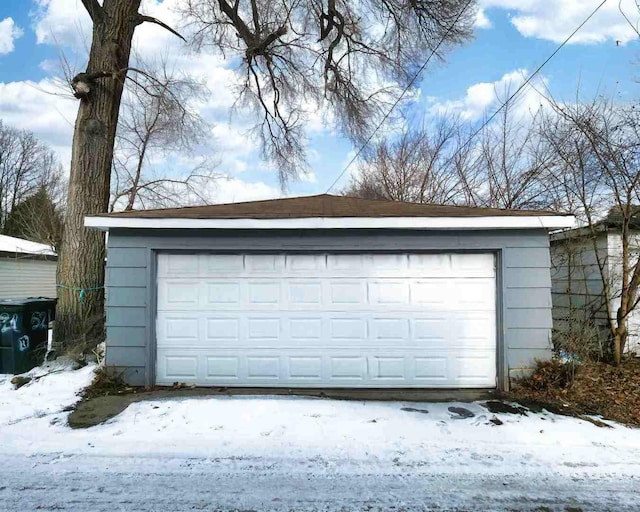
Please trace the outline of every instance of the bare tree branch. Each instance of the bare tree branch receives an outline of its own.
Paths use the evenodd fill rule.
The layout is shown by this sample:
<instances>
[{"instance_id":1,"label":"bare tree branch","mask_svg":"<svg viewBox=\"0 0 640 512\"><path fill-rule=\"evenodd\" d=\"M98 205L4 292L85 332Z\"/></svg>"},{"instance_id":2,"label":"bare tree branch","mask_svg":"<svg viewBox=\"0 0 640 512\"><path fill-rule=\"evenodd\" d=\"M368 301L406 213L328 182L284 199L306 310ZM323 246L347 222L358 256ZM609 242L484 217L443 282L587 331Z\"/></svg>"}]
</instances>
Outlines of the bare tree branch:
<instances>
[{"instance_id":1,"label":"bare tree branch","mask_svg":"<svg viewBox=\"0 0 640 512\"><path fill-rule=\"evenodd\" d=\"M81 0L83 5L88 13L91 19L94 24L99 24L103 22L104 16L104 10L100 5L97 0Z\"/></svg>"},{"instance_id":2,"label":"bare tree branch","mask_svg":"<svg viewBox=\"0 0 640 512\"><path fill-rule=\"evenodd\" d=\"M446 2L393 0L374 0L362 2L337 0L186 0L184 12L195 30L194 43L197 48L210 46L244 57L241 66L243 81L239 87L238 105L251 107L257 116L253 131L260 138L263 155L276 164L282 184L303 170L306 162L305 123L320 109L330 110L338 128L355 143L360 144L370 135L369 127L382 119L405 87L412 83L424 56L434 51L443 40L445 49L465 40L472 34L473 9L466 10L469 0L450 0Z\"/></svg>"},{"instance_id":3,"label":"bare tree branch","mask_svg":"<svg viewBox=\"0 0 640 512\"><path fill-rule=\"evenodd\" d=\"M200 162L183 170L169 170L156 166L153 162L169 157L184 155L193 160L195 151L207 145L210 134L209 126L195 113L191 106L193 101L203 97L206 91L203 85L188 76L181 76L168 69L166 61L147 63L140 61L139 67L130 69L136 72L136 78L128 77L133 86L128 87L125 91L116 139L110 209L122 208L126 211L139 207L183 206L195 202L203 202L213 190L212 184L219 176L213 172L216 165L206 158L197 158Z\"/></svg>"},{"instance_id":4,"label":"bare tree branch","mask_svg":"<svg viewBox=\"0 0 640 512\"><path fill-rule=\"evenodd\" d=\"M160 20L156 18L149 16L140 14L137 19L137 24L141 24L145 22L156 24L162 27L186 42L186 39L178 32Z\"/></svg>"}]
</instances>

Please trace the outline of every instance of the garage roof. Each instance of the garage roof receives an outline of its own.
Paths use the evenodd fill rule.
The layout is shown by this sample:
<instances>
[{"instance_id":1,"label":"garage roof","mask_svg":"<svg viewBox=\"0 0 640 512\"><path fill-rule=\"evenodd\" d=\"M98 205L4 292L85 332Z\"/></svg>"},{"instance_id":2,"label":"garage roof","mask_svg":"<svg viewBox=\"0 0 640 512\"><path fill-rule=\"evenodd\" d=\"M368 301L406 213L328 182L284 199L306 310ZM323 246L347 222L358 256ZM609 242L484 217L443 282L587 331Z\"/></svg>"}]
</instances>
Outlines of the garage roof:
<instances>
[{"instance_id":1,"label":"garage roof","mask_svg":"<svg viewBox=\"0 0 640 512\"><path fill-rule=\"evenodd\" d=\"M104 215L110 217L172 218L292 218L325 217L456 217L567 215L551 211L531 210L520 210L408 203L386 200L371 200L352 197L324 194L320 195L285 198L259 201L161 209L139 210L113 213Z\"/></svg>"},{"instance_id":2,"label":"garage roof","mask_svg":"<svg viewBox=\"0 0 640 512\"><path fill-rule=\"evenodd\" d=\"M380 200L373 200L324 194L318 195L258 201L177 208L127 211L86 218L85 225L101 229L118 228L225 228L233 229L340 228L413 228L417 229L472 228L546 228L555 229L574 225L574 219L572 215L545 210L517 210L409 203Z\"/></svg>"}]
</instances>

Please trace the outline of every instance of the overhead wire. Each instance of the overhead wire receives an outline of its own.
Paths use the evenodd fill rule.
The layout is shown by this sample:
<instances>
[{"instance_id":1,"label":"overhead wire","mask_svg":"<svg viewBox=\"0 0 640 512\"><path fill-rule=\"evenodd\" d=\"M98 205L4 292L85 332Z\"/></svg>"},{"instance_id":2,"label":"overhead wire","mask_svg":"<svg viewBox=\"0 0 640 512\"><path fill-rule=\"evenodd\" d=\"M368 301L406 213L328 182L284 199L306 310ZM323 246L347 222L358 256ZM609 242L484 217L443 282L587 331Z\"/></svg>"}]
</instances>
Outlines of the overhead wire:
<instances>
[{"instance_id":1,"label":"overhead wire","mask_svg":"<svg viewBox=\"0 0 640 512\"><path fill-rule=\"evenodd\" d=\"M443 45L451 31L453 30L464 14L475 0L469 0L460 11L452 23L447 29L445 33L431 52L427 59L420 67L384 116L378 123L375 128L367 138L356 153L342 171L328 188L326 192L330 192L350 167L357 159L382 126L416 81L442 45Z\"/></svg>"},{"instance_id":2,"label":"overhead wire","mask_svg":"<svg viewBox=\"0 0 640 512\"><path fill-rule=\"evenodd\" d=\"M458 155L458 154L468 146L478 134L482 132L505 107L511 103L520 92L531 83L531 82L540 72L573 38L597 13L609 0L602 0L598 5L580 24L526 79L507 100L503 102L497 110L483 122L481 126L476 130L470 136L443 165L445 167L451 163ZM332 190L349 168L363 151L399 102L408 89L408 86L401 96L394 104L366 141L333 182L331 186L327 189L327 193ZM437 46L414 78L411 83L415 82L418 76L426 66L437 49ZM444 41L444 36L438 46ZM454 28L450 26L449 31Z\"/></svg>"}]
</instances>

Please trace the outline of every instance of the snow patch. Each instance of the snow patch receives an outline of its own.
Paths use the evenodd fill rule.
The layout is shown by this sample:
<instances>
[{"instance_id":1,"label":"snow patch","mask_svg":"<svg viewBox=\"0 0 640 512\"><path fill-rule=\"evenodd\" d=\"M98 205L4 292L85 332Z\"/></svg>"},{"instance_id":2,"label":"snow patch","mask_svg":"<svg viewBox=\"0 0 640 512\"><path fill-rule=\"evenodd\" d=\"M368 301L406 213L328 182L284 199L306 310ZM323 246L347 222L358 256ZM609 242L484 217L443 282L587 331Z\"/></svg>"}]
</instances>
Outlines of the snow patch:
<instances>
[{"instance_id":1,"label":"snow patch","mask_svg":"<svg viewBox=\"0 0 640 512\"><path fill-rule=\"evenodd\" d=\"M96 365L89 365L75 371L71 369L72 363L64 360L48 363L22 375L34 379L24 386L16 390L11 382L13 375L0 375L0 439L3 439L3 428L35 421L36 425L31 425L33 437L46 437L52 433L48 431L49 421L63 413L63 409L76 403L79 399L77 395L84 388L89 385L93 378ZM44 418L45 422L37 421ZM19 426L18 431L23 427Z\"/></svg>"},{"instance_id":2,"label":"snow patch","mask_svg":"<svg viewBox=\"0 0 640 512\"><path fill-rule=\"evenodd\" d=\"M7 376L0 376L0 456L41 457L48 461L71 457L80 465L99 457L119 460L133 472L141 459L158 461L177 460L246 461L294 473L299 467L340 468L341 475L383 471L387 473L428 470L441 475L472 474L487 477L524 479L554 476L565 478L637 478L640 474L640 430L613 424L614 428L604 429L579 419L547 413L521 415L492 413L480 403L428 403L344 401L313 398L248 396L224 397L178 398L144 401L130 405L123 413L104 424L86 430L72 430L67 426L65 408L77 401L77 393L91 381L95 366L72 371L63 367L15 391ZM54 371L50 368L34 370L33 375Z\"/></svg>"}]
</instances>

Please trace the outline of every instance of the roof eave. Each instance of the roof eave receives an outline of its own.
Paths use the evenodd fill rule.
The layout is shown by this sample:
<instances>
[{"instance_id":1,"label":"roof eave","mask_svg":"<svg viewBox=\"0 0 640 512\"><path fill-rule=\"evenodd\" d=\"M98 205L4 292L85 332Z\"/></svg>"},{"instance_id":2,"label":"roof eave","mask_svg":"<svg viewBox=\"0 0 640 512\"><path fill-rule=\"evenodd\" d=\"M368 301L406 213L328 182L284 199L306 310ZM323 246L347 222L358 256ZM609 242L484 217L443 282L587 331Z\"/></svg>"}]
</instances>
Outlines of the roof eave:
<instances>
[{"instance_id":1,"label":"roof eave","mask_svg":"<svg viewBox=\"0 0 640 512\"><path fill-rule=\"evenodd\" d=\"M290 229L377 229L456 230L507 229L541 229L552 230L575 227L575 218L570 215L544 215L542 216L489 216L467 217L318 217L296 218L271 218L267 219L253 218L175 218L117 217L99 216L85 217L85 226L106 231L113 228L120 229L229 229L238 230L249 229L253 230Z\"/></svg>"}]
</instances>

